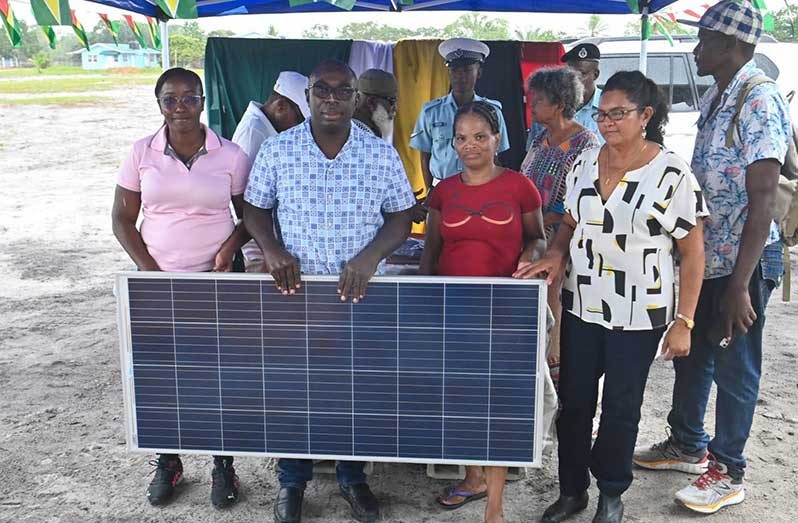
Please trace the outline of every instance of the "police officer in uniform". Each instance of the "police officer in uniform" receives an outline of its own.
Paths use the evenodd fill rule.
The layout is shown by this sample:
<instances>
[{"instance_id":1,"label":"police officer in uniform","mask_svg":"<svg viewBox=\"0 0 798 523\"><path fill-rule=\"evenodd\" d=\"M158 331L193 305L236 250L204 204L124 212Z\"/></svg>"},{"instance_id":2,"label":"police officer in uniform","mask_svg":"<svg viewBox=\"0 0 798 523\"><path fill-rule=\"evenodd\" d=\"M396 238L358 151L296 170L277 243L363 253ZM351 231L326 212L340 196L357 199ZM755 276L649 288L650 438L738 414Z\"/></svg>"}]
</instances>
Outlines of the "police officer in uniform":
<instances>
[{"instance_id":1,"label":"police officer in uniform","mask_svg":"<svg viewBox=\"0 0 798 523\"><path fill-rule=\"evenodd\" d=\"M424 105L416 123L410 141L410 146L420 151L423 176L426 187L431 188L435 182L453 175L462 170L463 166L458 160L453 144L453 123L455 114L459 106L474 101L484 101L496 107L500 122L500 142L499 152L509 149L509 140L500 102L478 96L475 91L476 83L481 74L482 64L489 54L489 47L480 41L466 38L454 38L442 42L438 49L447 66L450 80L451 92L445 96L431 101Z\"/></svg>"}]
</instances>

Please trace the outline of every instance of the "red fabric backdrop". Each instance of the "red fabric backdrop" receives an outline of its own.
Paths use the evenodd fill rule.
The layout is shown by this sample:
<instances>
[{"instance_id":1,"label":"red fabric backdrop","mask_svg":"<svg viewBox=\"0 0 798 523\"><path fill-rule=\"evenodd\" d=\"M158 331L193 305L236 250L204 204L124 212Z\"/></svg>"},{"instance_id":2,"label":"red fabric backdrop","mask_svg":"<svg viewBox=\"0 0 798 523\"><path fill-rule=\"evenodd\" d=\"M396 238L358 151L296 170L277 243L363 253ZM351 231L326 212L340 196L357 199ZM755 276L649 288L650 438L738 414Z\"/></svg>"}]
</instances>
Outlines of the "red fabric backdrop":
<instances>
[{"instance_id":1,"label":"red fabric backdrop","mask_svg":"<svg viewBox=\"0 0 798 523\"><path fill-rule=\"evenodd\" d=\"M559 42L548 42L544 43L528 42L521 43L521 68L525 91L527 79L538 69L547 66L561 65L560 59L565 51L564 46ZM529 101L525 99L525 120L527 128L531 125L531 121Z\"/></svg>"}]
</instances>

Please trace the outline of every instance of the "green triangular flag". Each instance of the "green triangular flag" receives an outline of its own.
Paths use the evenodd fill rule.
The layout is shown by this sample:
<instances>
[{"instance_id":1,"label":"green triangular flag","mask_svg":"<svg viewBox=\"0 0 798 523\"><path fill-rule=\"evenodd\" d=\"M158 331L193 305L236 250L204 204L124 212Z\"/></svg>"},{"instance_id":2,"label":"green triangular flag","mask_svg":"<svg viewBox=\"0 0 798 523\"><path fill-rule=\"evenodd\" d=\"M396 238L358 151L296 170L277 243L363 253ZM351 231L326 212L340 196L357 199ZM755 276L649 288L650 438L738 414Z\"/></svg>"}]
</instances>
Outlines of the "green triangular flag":
<instances>
[{"instance_id":1,"label":"green triangular flag","mask_svg":"<svg viewBox=\"0 0 798 523\"><path fill-rule=\"evenodd\" d=\"M31 6L36 23L41 26L68 25L72 25L72 21L71 12L68 0L31 0Z\"/></svg>"},{"instance_id":2,"label":"green triangular flag","mask_svg":"<svg viewBox=\"0 0 798 523\"><path fill-rule=\"evenodd\" d=\"M198 18L197 8L195 0L156 0L157 4L168 17L173 19L177 18L184 19Z\"/></svg>"},{"instance_id":3,"label":"green triangular flag","mask_svg":"<svg viewBox=\"0 0 798 523\"><path fill-rule=\"evenodd\" d=\"M49 26L40 26L40 28L47 39L49 44L49 47L54 50L56 49L57 38L53 29Z\"/></svg>"}]
</instances>

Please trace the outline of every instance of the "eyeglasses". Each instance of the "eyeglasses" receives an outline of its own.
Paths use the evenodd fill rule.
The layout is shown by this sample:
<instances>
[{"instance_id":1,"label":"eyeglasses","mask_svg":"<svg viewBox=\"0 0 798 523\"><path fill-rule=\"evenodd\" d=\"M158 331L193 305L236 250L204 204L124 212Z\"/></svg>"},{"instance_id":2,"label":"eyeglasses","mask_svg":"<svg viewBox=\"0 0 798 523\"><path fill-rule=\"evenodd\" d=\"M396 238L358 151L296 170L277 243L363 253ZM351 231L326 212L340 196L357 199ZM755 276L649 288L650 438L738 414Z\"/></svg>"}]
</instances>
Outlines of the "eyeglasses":
<instances>
[{"instance_id":1,"label":"eyeglasses","mask_svg":"<svg viewBox=\"0 0 798 523\"><path fill-rule=\"evenodd\" d=\"M173 110L177 107L178 103L182 103L187 108L195 108L201 104L204 97L200 95L187 95L183 96L166 96L158 98L161 106L167 110Z\"/></svg>"},{"instance_id":2,"label":"eyeglasses","mask_svg":"<svg viewBox=\"0 0 798 523\"><path fill-rule=\"evenodd\" d=\"M609 111L605 111L597 110L592 113L593 120L597 122L603 122L607 117L612 121L619 121L625 118L627 114L638 111L644 111L645 107L637 107L629 109L616 108Z\"/></svg>"},{"instance_id":3,"label":"eyeglasses","mask_svg":"<svg viewBox=\"0 0 798 523\"><path fill-rule=\"evenodd\" d=\"M350 101L357 90L350 86L341 86L333 88L324 84L316 83L310 89L314 96L323 99L327 99L331 94L335 100L342 101Z\"/></svg>"}]
</instances>

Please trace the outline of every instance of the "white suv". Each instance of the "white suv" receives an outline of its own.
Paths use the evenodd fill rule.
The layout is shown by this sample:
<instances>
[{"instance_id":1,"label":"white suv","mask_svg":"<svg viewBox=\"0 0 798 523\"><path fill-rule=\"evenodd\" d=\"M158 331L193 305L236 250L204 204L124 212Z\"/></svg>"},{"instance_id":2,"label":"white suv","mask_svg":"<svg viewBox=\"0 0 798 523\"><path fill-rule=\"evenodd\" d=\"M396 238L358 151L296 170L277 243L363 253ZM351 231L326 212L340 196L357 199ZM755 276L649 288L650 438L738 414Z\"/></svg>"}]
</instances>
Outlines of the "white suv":
<instances>
[{"instance_id":1,"label":"white suv","mask_svg":"<svg viewBox=\"0 0 798 523\"><path fill-rule=\"evenodd\" d=\"M671 109L665 135L665 145L687 160L691 159L697 127L699 98L715 82L711 76L698 77L692 52L698 40L687 37L677 37L673 46L663 37L653 37L648 43L648 56L647 75L664 89L669 98ZM783 93L789 101L794 122L798 116L798 101L794 96L798 86L798 69L789 66L798 54L798 43L779 43L767 36L757 45L755 57L758 66L778 83ZM599 88L615 72L623 70L635 70L639 69L640 41L634 37L603 38L598 37L584 39L568 44L567 48L586 42L593 43L599 47L601 54Z\"/></svg>"}]
</instances>

